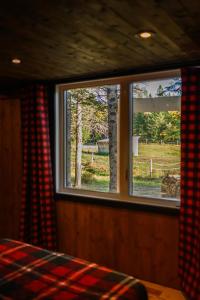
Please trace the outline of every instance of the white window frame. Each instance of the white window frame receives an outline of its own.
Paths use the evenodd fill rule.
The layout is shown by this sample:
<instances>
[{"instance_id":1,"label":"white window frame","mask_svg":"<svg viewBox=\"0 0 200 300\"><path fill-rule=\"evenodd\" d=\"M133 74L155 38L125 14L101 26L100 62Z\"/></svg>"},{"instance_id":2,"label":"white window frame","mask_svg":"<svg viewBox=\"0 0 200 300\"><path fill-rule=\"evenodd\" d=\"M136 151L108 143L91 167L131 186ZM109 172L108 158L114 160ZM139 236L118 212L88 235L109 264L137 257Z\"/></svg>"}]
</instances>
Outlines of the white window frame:
<instances>
[{"instance_id":1,"label":"white window frame","mask_svg":"<svg viewBox=\"0 0 200 300\"><path fill-rule=\"evenodd\" d=\"M87 197L92 199L93 198L113 201L122 202L141 204L152 206L174 208L178 209L180 206L180 200L176 199L153 198L148 196L135 196L130 194L130 180L132 180L131 162L132 160L132 150L131 125L132 101L130 96L131 92L131 84L134 82L148 81L158 79L162 79L176 77L180 77L180 69L174 70L148 73L137 75L125 76L99 80L95 80L56 85L55 108L55 151L56 193L70 195ZM93 191L81 189L72 188L64 186L64 138L63 140L64 132L64 91L75 88L86 88L107 85L114 85L116 84L120 85L119 117L118 132L118 159L119 165L118 172L118 188L119 192L114 193ZM127 156L123 154L127 152Z\"/></svg>"}]
</instances>

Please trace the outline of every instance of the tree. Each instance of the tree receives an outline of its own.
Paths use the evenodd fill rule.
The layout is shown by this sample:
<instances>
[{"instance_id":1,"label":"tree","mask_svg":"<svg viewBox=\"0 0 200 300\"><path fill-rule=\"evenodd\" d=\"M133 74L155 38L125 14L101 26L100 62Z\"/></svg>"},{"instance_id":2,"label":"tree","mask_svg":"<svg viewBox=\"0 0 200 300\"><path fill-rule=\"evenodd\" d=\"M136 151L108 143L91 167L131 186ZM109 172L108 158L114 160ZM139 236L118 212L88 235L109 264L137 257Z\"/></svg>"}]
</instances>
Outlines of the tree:
<instances>
[{"instance_id":1,"label":"tree","mask_svg":"<svg viewBox=\"0 0 200 300\"><path fill-rule=\"evenodd\" d=\"M155 142L159 142L162 140L166 142L175 142L180 139L180 112L153 112L151 113L138 113L134 115L133 122L133 133L134 135L138 135L140 136L140 140L143 141L147 139L150 141Z\"/></svg>"},{"instance_id":2,"label":"tree","mask_svg":"<svg viewBox=\"0 0 200 300\"><path fill-rule=\"evenodd\" d=\"M74 175L75 175L74 184L75 187L80 188L81 186L81 180L82 158L82 147L83 133L82 135L83 129L83 119L84 111L83 113L84 103L88 103L93 100L94 96L89 89L86 89L82 88L80 89L73 89L69 91L68 92L68 97L72 98L71 99L71 103L70 101L71 107L67 109L70 111L71 119L70 127L71 128L67 127L67 132L70 132L71 140L71 144L72 142L74 149L75 147L75 154ZM68 156L67 161L71 160L71 152L68 152ZM69 147L69 143L68 146L68 151L73 150ZM68 172L71 173L71 169L68 169ZM70 175L67 176L70 178ZM66 124L69 125L69 123ZM67 167L69 166L68 164Z\"/></svg>"},{"instance_id":3,"label":"tree","mask_svg":"<svg viewBox=\"0 0 200 300\"><path fill-rule=\"evenodd\" d=\"M148 96L148 92L146 88L145 84L140 83L138 84L139 83L134 83L133 86L133 97L136 98L147 98Z\"/></svg>"},{"instance_id":4,"label":"tree","mask_svg":"<svg viewBox=\"0 0 200 300\"><path fill-rule=\"evenodd\" d=\"M166 113L166 127L163 133L164 133L164 141L167 142L176 142L180 140L180 112L170 112Z\"/></svg>"},{"instance_id":5,"label":"tree","mask_svg":"<svg viewBox=\"0 0 200 300\"><path fill-rule=\"evenodd\" d=\"M118 104L118 96L117 87L118 86L114 85L112 86L108 86L107 89L108 110L108 125L109 145L109 151L110 171L110 179L109 188L110 192L116 192L117 188L117 124Z\"/></svg>"},{"instance_id":6,"label":"tree","mask_svg":"<svg viewBox=\"0 0 200 300\"><path fill-rule=\"evenodd\" d=\"M181 79L180 77L178 78L173 78L168 86L166 86L163 90L163 96L181 96L181 88L182 82L181 84Z\"/></svg>"},{"instance_id":7,"label":"tree","mask_svg":"<svg viewBox=\"0 0 200 300\"><path fill-rule=\"evenodd\" d=\"M157 96L163 96L163 88L161 84L160 84L157 90Z\"/></svg>"}]
</instances>

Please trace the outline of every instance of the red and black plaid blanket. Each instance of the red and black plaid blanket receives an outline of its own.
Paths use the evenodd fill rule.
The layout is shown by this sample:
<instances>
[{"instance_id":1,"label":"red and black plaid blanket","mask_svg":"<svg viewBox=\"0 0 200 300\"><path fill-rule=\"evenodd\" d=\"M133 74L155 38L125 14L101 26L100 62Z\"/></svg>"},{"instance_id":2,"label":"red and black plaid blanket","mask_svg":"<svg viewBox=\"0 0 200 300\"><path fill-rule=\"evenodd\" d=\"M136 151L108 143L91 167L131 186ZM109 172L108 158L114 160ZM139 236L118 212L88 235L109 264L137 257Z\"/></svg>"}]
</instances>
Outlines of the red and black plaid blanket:
<instances>
[{"instance_id":1,"label":"red and black plaid blanket","mask_svg":"<svg viewBox=\"0 0 200 300\"><path fill-rule=\"evenodd\" d=\"M137 279L98 265L94 263L90 263L83 260L62 254L49 251L24 243L7 239L0 240L0 299L8 300L11 299L23 300L38 299L52 299L56 300L71 299L79 299L83 300L96 299L120 299L147 300L146 291L143 285L139 283Z\"/></svg>"}]
</instances>

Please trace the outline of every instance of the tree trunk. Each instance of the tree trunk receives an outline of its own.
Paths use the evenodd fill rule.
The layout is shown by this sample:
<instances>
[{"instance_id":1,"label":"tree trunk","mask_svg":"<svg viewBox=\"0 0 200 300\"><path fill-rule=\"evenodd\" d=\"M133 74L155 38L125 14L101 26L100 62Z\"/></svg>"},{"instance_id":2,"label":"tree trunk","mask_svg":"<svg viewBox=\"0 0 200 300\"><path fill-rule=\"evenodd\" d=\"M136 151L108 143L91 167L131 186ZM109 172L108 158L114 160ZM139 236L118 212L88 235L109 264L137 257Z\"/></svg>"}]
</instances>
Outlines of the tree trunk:
<instances>
[{"instance_id":1,"label":"tree trunk","mask_svg":"<svg viewBox=\"0 0 200 300\"><path fill-rule=\"evenodd\" d=\"M82 113L81 100L79 99L77 99L77 107L76 126L76 148L75 167L75 187L80 188L81 186L81 169L82 151Z\"/></svg>"},{"instance_id":2,"label":"tree trunk","mask_svg":"<svg viewBox=\"0 0 200 300\"><path fill-rule=\"evenodd\" d=\"M109 152L110 172L110 179L109 188L110 192L116 192L117 190L117 123L118 107L117 86L109 86L107 89L108 109L108 126L109 146Z\"/></svg>"},{"instance_id":3,"label":"tree trunk","mask_svg":"<svg viewBox=\"0 0 200 300\"><path fill-rule=\"evenodd\" d=\"M65 152L65 159L66 173L65 183L67 187L71 187L71 96L69 92L68 94L66 90L65 93L65 114L66 118L65 125L66 131Z\"/></svg>"}]
</instances>

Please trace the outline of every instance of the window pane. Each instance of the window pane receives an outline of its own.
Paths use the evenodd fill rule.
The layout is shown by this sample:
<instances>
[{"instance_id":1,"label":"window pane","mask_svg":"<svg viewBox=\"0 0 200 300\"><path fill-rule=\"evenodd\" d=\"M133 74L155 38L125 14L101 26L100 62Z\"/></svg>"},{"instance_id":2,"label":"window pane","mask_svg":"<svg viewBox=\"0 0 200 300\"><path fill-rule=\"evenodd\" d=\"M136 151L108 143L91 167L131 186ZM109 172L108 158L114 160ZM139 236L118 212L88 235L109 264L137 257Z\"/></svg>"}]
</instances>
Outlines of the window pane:
<instances>
[{"instance_id":1,"label":"window pane","mask_svg":"<svg viewBox=\"0 0 200 300\"><path fill-rule=\"evenodd\" d=\"M109 85L105 86L90 88L79 88L67 90L64 92L65 122L64 138L65 144L65 187L69 187L81 189L105 192L117 192L117 172L118 156L117 151L118 147L117 134L118 130L117 126L118 122L118 106L120 91L120 85Z\"/></svg>"},{"instance_id":2,"label":"window pane","mask_svg":"<svg viewBox=\"0 0 200 300\"><path fill-rule=\"evenodd\" d=\"M132 118L132 176L132 195L163 198L170 199L180 199L180 108L181 82L181 78L172 78L166 79L133 83L132 86L132 105L133 109Z\"/></svg>"}]
</instances>

